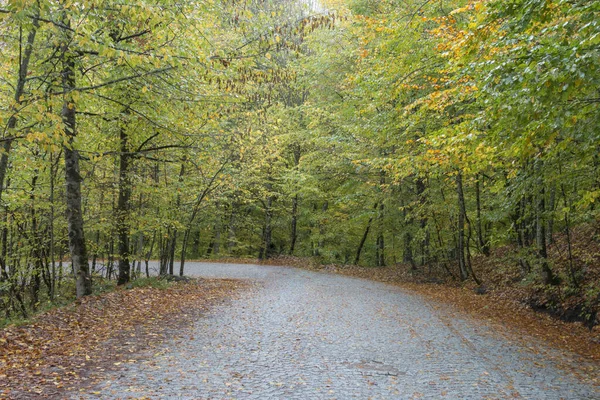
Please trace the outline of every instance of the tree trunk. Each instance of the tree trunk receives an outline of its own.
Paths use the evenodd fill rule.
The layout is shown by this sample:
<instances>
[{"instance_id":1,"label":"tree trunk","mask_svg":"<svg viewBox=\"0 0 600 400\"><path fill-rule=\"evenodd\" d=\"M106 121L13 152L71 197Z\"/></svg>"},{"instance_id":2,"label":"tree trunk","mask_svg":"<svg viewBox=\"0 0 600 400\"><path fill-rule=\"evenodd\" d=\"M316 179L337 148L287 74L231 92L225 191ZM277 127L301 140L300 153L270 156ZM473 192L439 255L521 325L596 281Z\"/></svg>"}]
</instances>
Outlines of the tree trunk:
<instances>
[{"instance_id":1,"label":"tree trunk","mask_svg":"<svg viewBox=\"0 0 600 400\"><path fill-rule=\"evenodd\" d=\"M273 196L269 196L266 201L265 214L265 220L264 224L262 246L261 250L259 254L259 259L269 259L272 255L272 205L274 198Z\"/></svg>"},{"instance_id":2,"label":"tree trunk","mask_svg":"<svg viewBox=\"0 0 600 400\"><path fill-rule=\"evenodd\" d=\"M465 258L465 232L464 228L465 222L465 205L462 178L462 171L458 171L456 178L456 183L458 202L458 236L457 251L459 270L461 280L466 280L468 277L468 270Z\"/></svg>"},{"instance_id":3,"label":"tree trunk","mask_svg":"<svg viewBox=\"0 0 600 400\"><path fill-rule=\"evenodd\" d=\"M116 213L116 227L117 231L119 259L118 264L118 285L122 285L129 282L131 273L129 241L130 222L129 221L131 190L131 185L130 168L131 156L129 152L128 137L126 123L124 120L120 129L120 152L119 156L120 162L118 186L118 197Z\"/></svg>"},{"instance_id":4,"label":"tree trunk","mask_svg":"<svg viewBox=\"0 0 600 400\"><path fill-rule=\"evenodd\" d=\"M404 245L403 258L403 262L406 263L410 264L412 270L416 270L418 268L417 267L412 254L412 236L411 234L407 229L404 233Z\"/></svg>"},{"instance_id":5,"label":"tree trunk","mask_svg":"<svg viewBox=\"0 0 600 400\"><path fill-rule=\"evenodd\" d=\"M136 257L137 261L136 278L140 277L141 275L141 264L143 256L143 250L145 239L144 232L139 232L137 252L136 250L137 255Z\"/></svg>"},{"instance_id":6,"label":"tree trunk","mask_svg":"<svg viewBox=\"0 0 600 400\"><path fill-rule=\"evenodd\" d=\"M384 205L382 202L379 206L378 225L379 232L377 238L376 249L377 267L385 267L385 255L384 250L385 252L384 237L383 229L384 209Z\"/></svg>"},{"instance_id":7,"label":"tree trunk","mask_svg":"<svg viewBox=\"0 0 600 400\"><path fill-rule=\"evenodd\" d=\"M411 215L410 219L407 210L410 211L406 205L402 203L402 209L404 225L403 241L404 245L403 256L403 262L410 264L413 271L417 269L417 266L414 260L412 248L412 235L410 231L410 226L413 226L414 221Z\"/></svg>"},{"instance_id":8,"label":"tree trunk","mask_svg":"<svg viewBox=\"0 0 600 400\"><path fill-rule=\"evenodd\" d=\"M172 239L170 243L169 251L168 255L169 275L174 275L174 260L176 245L177 244L178 230L174 227L173 232ZM186 160L184 156L181 165L178 180L180 183L183 182L183 177L185 173L185 164ZM181 197L178 191L176 198L175 209L178 213L181 205ZM180 264L180 270L182 270L182 266Z\"/></svg>"},{"instance_id":9,"label":"tree trunk","mask_svg":"<svg viewBox=\"0 0 600 400\"><path fill-rule=\"evenodd\" d=\"M168 250L168 257L169 275L174 275L174 258L176 245L177 241L178 233L177 229L174 229Z\"/></svg>"},{"instance_id":10,"label":"tree trunk","mask_svg":"<svg viewBox=\"0 0 600 400\"><path fill-rule=\"evenodd\" d=\"M200 236L201 232L196 230L193 234L192 246L191 251L192 257L198 258L200 255Z\"/></svg>"},{"instance_id":11,"label":"tree trunk","mask_svg":"<svg viewBox=\"0 0 600 400\"><path fill-rule=\"evenodd\" d=\"M183 276L184 274L184 267L186 259L187 245L189 238L189 237L191 230L189 227L184 233L182 245L181 255L180 262L179 276Z\"/></svg>"},{"instance_id":12,"label":"tree trunk","mask_svg":"<svg viewBox=\"0 0 600 400\"><path fill-rule=\"evenodd\" d=\"M547 260L547 250L545 226L544 216L545 212L545 191L541 176L538 180L538 197L535 217L536 227L536 235L537 255L541 263L541 273L545 284L549 285L553 285L557 284L557 280ZM542 166L538 166L536 169L539 174Z\"/></svg>"},{"instance_id":13,"label":"tree trunk","mask_svg":"<svg viewBox=\"0 0 600 400\"><path fill-rule=\"evenodd\" d=\"M169 241L170 229L168 229L166 237L164 237L161 230L158 236L158 244L160 261L159 274L162 276L167 275L168 269L168 251L169 247L168 245Z\"/></svg>"},{"instance_id":14,"label":"tree trunk","mask_svg":"<svg viewBox=\"0 0 600 400\"><path fill-rule=\"evenodd\" d=\"M328 201L326 200L323 204L321 211L321 216L319 219L319 238L317 246L318 246L318 252L320 253L323 248L324 245L325 229L323 222L325 213L328 209Z\"/></svg>"},{"instance_id":15,"label":"tree trunk","mask_svg":"<svg viewBox=\"0 0 600 400\"><path fill-rule=\"evenodd\" d=\"M236 219L237 207L237 203L233 202L231 208L231 212L229 220L228 229L228 254L231 255L236 243Z\"/></svg>"},{"instance_id":16,"label":"tree trunk","mask_svg":"<svg viewBox=\"0 0 600 400\"><path fill-rule=\"evenodd\" d=\"M152 240L150 244L150 247L145 257L145 269L146 277L150 277L149 270L149 261L152 255L153 250L156 239L156 231L154 231L153 234Z\"/></svg>"},{"instance_id":17,"label":"tree trunk","mask_svg":"<svg viewBox=\"0 0 600 400\"><path fill-rule=\"evenodd\" d=\"M298 195L296 194L292 200L292 210L291 231L291 235L290 244L289 255L293 255L297 239L297 224L298 202Z\"/></svg>"},{"instance_id":18,"label":"tree trunk","mask_svg":"<svg viewBox=\"0 0 600 400\"><path fill-rule=\"evenodd\" d=\"M221 220L220 216L221 215L217 216L217 221L215 225L214 243L213 250L213 254L217 257L220 253L221 230Z\"/></svg>"},{"instance_id":19,"label":"tree trunk","mask_svg":"<svg viewBox=\"0 0 600 400\"><path fill-rule=\"evenodd\" d=\"M569 216L570 212L570 205L567 198L566 191L563 184L561 184L561 190L563 195L565 210L564 219L565 229L565 233L567 240L567 245L569 268L569 273L572 283L575 288L579 289L580 287L577 277L573 258L572 245L572 241L570 227L570 220Z\"/></svg>"},{"instance_id":20,"label":"tree trunk","mask_svg":"<svg viewBox=\"0 0 600 400\"><path fill-rule=\"evenodd\" d=\"M31 182L31 192L30 196L31 206L30 212L31 220L31 236L33 240L31 253L32 259L32 268L31 272L32 276L31 289L31 300L30 304L32 309L36 309L39 297L39 292L41 288L42 261L43 255L43 241L38 224L36 209L36 192L38 177L39 177L37 168L35 170Z\"/></svg>"},{"instance_id":21,"label":"tree trunk","mask_svg":"<svg viewBox=\"0 0 600 400\"><path fill-rule=\"evenodd\" d=\"M556 188L553 184L550 191L549 204L549 208L550 214L548 218L546 235L547 237L547 244L549 245L553 244L554 219L554 215L556 200Z\"/></svg>"},{"instance_id":22,"label":"tree trunk","mask_svg":"<svg viewBox=\"0 0 600 400\"><path fill-rule=\"evenodd\" d=\"M419 204L421 217L419 222L421 231L425 232L424 233L424 238L421 242L420 251L420 263L422 267L427 263L429 254L429 233L427 230L427 224L428 220L425 214L425 209L427 202L425 193L426 187L425 182L423 178L417 178L415 183Z\"/></svg>"},{"instance_id":23,"label":"tree trunk","mask_svg":"<svg viewBox=\"0 0 600 400\"><path fill-rule=\"evenodd\" d=\"M297 231L298 209L298 194L296 193L292 200L292 209L291 232L289 255L293 255L297 239ZM301 155L301 148L299 144L295 143L293 146L294 168L297 172Z\"/></svg>"},{"instance_id":24,"label":"tree trunk","mask_svg":"<svg viewBox=\"0 0 600 400\"><path fill-rule=\"evenodd\" d=\"M49 220L50 230L50 246L51 272L51 289L50 299L54 301L56 290L56 280L57 276L56 272L55 253L55 245L54 226L55 214L54 203L55 183L58 166L57 164L55 170L55 164L53 161L53 154L51 151L50 156L50 192L49 196L50 210L50 216Z\"/></svg>"},{"instance_id":25,"label":"tree trunk","mask_svg":"<svg viewBox=\"0 0 600 400\"><path fill-rule=\"evenodd\" d=\"M481 251L485 256L490 256L490 251L489 244L485 239L484 241L484 236L482 224L481 209L480 182L479 175L475 183L476 195L476 213L477 234L478 246Z\"/></svg>"},{"instance_id":26,"label":"tree trunk","mask_svg":"<svg viewBox=\"0 0 600 400\"><path fill-rule=\"evenodd\" d=\"M372 215L369 219L363 235L357 249L354 265L358 265L362 251L363 248L369 233L371 225L373 220L373 216ZM377 210L379 203L375 203L374 210Z\"/></svg>"},{"instance_id":27,"label":"tree trunk","mask_svg":"<svg viewBox=\"0 0 600 400\"><path fill-rule=\"evenodd\" d=\"M65 29L64 33L66 37L61 49L63 58L62 81L64 95L61 115L68 142L64 149L66 193L66 210L69 244L73 269L76 276L76 294L78 298L92 293L92 285L88 262L81 205L81 183L82 179L79 172L79 152L73 148L76 135L76 108L71 92L75 86L75 65L74 56L68 52L72 37L72 33ZM63 19L63 24L69 27L70 23L66 15Z\"/></svg>"}]
</instances>

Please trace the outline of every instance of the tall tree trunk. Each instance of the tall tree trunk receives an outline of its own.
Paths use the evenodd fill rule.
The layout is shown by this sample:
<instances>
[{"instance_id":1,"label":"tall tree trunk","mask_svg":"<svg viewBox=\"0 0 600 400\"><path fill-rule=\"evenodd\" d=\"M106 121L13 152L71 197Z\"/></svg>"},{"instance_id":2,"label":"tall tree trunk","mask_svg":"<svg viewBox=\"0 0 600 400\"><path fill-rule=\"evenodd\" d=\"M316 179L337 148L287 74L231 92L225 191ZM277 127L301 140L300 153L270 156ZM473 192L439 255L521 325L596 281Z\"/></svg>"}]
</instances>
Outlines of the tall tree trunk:
<instances>
[{"instance_id":1,"label":"tall tree trunk","mask_svg":"<svg viewBox=\"0 0 600 400\"><path fill-rule=\"evenodd\" d=\"M264 224L263 233L262 247L259 253L259 259L269 259L272 255L272 218L273 214L272 209L272 205L274 200L274 196L268 196L265 207L265 220Z\"/></svg>"},{"instance_id":2,"label":"tall tree trunk","mask_svg":"<svg viewBox=\"0 0 600 400\"><path fill-rule=\"evenodd\" d=\"M213 253L217 257L220 253L221 231L222 226L221 223L221 218L219 214L217 217L217 222L215 223L215 227Z\"/></svg>"},{"instance_id":3,"label":"tall tree trunk","mask_svg":"<svg viewBox=\"0 0 600 400\"><path fill-rule=\"evenodd\" d=\"M178 232L177 228L173 229L172 239L170 243L169 251L168 255L169 275L174 275L174 262L175 250L177 242ZM178 180L180 183L183 182L183 177L185 173L185 166L186 158L184 157L181 164ZM178 191L176 198L175 210L178 212L181 204L181 197ZM184 266L180 265L180 271L183 271L183 267ZM181 264L185 263L183 261Z\"/></svg>"},{"instance_id":4,"label":"tall tree trunk","mask_svg":"<svg viewBox=\"0 0 600 400\"><path fill-rule=\"evenodd\" d=\"M385 266L385 253L384 230L384 224L385 206L382 200L379 204L379 208L377 218L377 228L378 230L376 242L376 264L379 268ZM380 174L380 182L382 193L384 188L385 182L385 171L381 169Z\"/></svg>"},{"instance_id":5,"label":"tall tree trunk","mask_svg":"<svg viewBox=\"0 0 600 400\"><path fill-rule=\"evenodd\" d=\"M189 234L193 236L192 245L191 251L192 257L197 258L200 256L200 237L201 233L199 230Z\"/></svg>"},{"instance_id":6,"label":"tall tree trunk","mask_svg":"<svg viewBox=\"0 0 600 400\"><path fill-rule=\"evenodd\" d=\"M36 6L32 20L31 29L28 34L24 48L20 37L20 43L19 66L17 82L14 95L14 105L10 107L13 113L8 120L6 127L6 131L10 137L5 137L0 158L0 199L3 192L8 164L9 154L11 150L13 142L15 139L13 130L15 129L18 121L17 117L18 109L23 103L23 96L26 82L29 71L29 66L39 24L38 18L39 14L39 10ZM22 28L20 28L20 35L22 35Z\"/></svg>"},{"instance_id":7,"label":"tall tree trunk","mask_svg":"<svg viewBox=\"0 0 600 400\"><path fill-rule=\"evenodd\" d=\"M385 267L385 256L384 231L383 227L384 213L384 205L382 202L379 206L378 225L378 231L379 229L376 246L376 250L377 266L380 267Z\"/></svg>"},{"instance_id":8,"label":"tall tree trunk","mask_svg":"<svg viewBox=\"0 0 600 400\"><path fill-rule=\"evenodd\" d=\"M118 264L118 279L117 284L122 285L128 283L130 280L131 273L129 239L130 224L129 215L130 211L131 187L130 167L131 155L129 151L128 136L126 122L122 121L119 138L120 140L120 152L119 157L120 161L118 187L118 197L116 213L116 227L117 231L119 259Z\"/></svg>"},{"instance_id":9,"label":"tall tree trunk","mask_svg":"<svg viewBox=\"0 0 600 400\"><path fill-rule=\"evenodd\" d=\"M412 237L411 233L407 230L406 230L403 235L404 243L403 258L403 262L406 263L410 264L412 270L416 270L417 268L416 264L413 257L412 250Z\"/></svg>"},{"instance_id":10,"label":"tall tree trunk","mask_svg":"<svg viewBox=\"0 0 600 400\"><path fill-rule=\"evenodd\" d=\"M564 185L565 184L561 184L561 190L563 195L565 210L564 218L565 228L565 233L567 240L567 245L569 268L569 273L572 283L575 288L579 289L580 287L577 277L573 258L572 245L572 241L570 227L570 220L569 216L570 212L570 206Z\"/></svg>"},{"instance_id":11,"label":"tall tree trunk","mask_svg":"<svg viewBox=\"0 0 600 400\"><path fill-rule=\"evenodd\" d=\"M458 236L457 251L459 270L461 280L466 280L468 277L468 270L465 258L465 228L464 230L465 222L465 206L462 177L462 171L459 170L456 176L456 186L458 202Z\"/></svg>"},{"instance_id":12,"label":"tall tree trunk","mask_svg":"<svg viewBox=\"0 0 600 400\"><path fill-rule=\"evenodd\" d=\"M525 226L524 222L525 217L524 210L525 210L524 205L525 199L523 195L516 203L513 221L516 233L517 244L521 252L527 251L527 247L525 241ZM519 264L521 267L522 275L525 275L529 273L531 269L530 265L526 258L521 255L519 257Z\"/></svg>"},{"instance_id":13,"label":"tall tree trunk","mask_svg":"<svg viewBox=\"0 0 600 400\"><path fill-rule=\"evenodd\" d=\"M462 258L461 278L465 279L470 275L477 284L481 285L481 281L476 276L472 268L470 245L472 234L472 225L468 217L464 195L462 175L462 171L459 170L457 177L457 191L459 203L459 243L462 239L462 243L458 245L461 249L462 254L459 254L459 263ZM465 235L464 228L465 222L467 227L466 238Z\"/></svg>"},{"instance_id":14,"label":"tall tree trunk","mask_svg":"<svg viewBox=\"0 0 600 400\"><path fill-rule=\"evenodd\" d=\"M78 298L92 293L92 282L89 272L88 257L85 239L81 203L81 183L82 179L79 172L79 153L74 147L74 139L77 135L76 124L76 108L71 91L75 88L75 65L74 56L70 54L69 45L72 39L72 32L66 28L63 33L66 37L61 49L62 53L62 62L63 105L61 115L64 126L65 133L68 139L68 143L64 148L66 205L69 245L71 256L72 266L76 276L76 294ZM62 23L70 28L69 19L64 15Z\"/></svg>"},{"instance_id":15,"label":"tall tree trunk","mask_svg":"<svg viewBox=\"0 0 600 400\"><path fill-rule=\"evenodd\" d=\"M557 280L548 262L545 226L545 223L544 219L546 210L545 209L545 191L542 178L538 176L538 180L537 184L538 188L537 204L535 217L536 227L536 236L537 255L541 264L541 273L545 284L549 285L553 285L557 284ZM539 164L535 171L541 174L541 167Z\"/></svg>"},{"instance_id":16,"label":"tall tree trunk","mask_svg":"<svg viewBox=\"0 0 600 400\"><path fill-rule=\"evenodd\" d=\"M169 241L170 229L167 229L166 239L163 235L161 230L159 233L158 238L158 244L160 261L159 274L162 276L167 275L168 269L168 250L169 246L168 245Z\"/></svg>"},{"instance_id":17,"label":"tall tree trunk","mask_svg":"<svg viewBox=\"0 0 600 400\"><path fill-rule=\"evenodd\" d=\"M236 240L236 215L238 206L236 202L232 202L231 208L231 212L229 220L228 229L228 254L232 254L233 249L235 248Z\"/></svg>"},{"instance_id":18,"label":"tall tree trunk","mask_svg":"<svg viewBox=\"0 0 600 400\"><path fill-rule=\"evenodd\" d=\"M546 236L547 236L547 244L549 245L553 244L554 220L554 215L556 200L556 188L553 184L550 191L549 202L549 207L550 215L548 216Z\"/></svg>"},{"instance_id":19,"label":"tall tree trunk","mask_svg":"<svg viewBox=\"0 0 600 400\"><path fill-rule=\"evenodd\" d=\"M189 228L185 230L183 238L180 262L179 276L183 276L184 274L184 268L186 259L187 245L189 238L189 237L191 230L190 228Z\"/></svg>"},{"instance_id":20,"label":"tall tree trunk","mask_svg":"<svg viewBox=\"0 0 600 400\"><path fill-rule=\"evenodd\" d=\"M297 232L298 210L298 194L296 193L292 199L292 209L291 232L289 255L293 255L297 239ZM301 148L299 144L295 143L293 146L294 168L297 172L299 165L301 154Z\"/></svg>"},{"instance_id":21,"label":"tall tree trunk","mask_svg":"<svg viewBox=\"0 0 600 400\"><path fill-rule=\"evenodd\" d=\"M411 215L409 219L409 213L411 210L404 204L402 204L402 209L404 225L403 242L404 246L403 253L403 262L411 265L411 268L413 271L417 269L417 265L416 264L413 256L412 245L412 235L410 231L410 227L415 222Z\"/></svg>"},{"instance_id":22,"label":"tall tree trunk","mask_svg":"<svg viewBox=\"0 0 600 400\"><path fill-rule=\"evenodd\" d=\"M152 241L151 241L149 250L146 254L145 259L145 269L146 277L150 277L149 270L149 261L152 255L154 246L156 239L156 229L153 233Z\"/></svg>"},{"instance_id":23,"label":"tall tree trunk","mask_svg":"<svg viewBox=\"0 0 600 400\"><path fill-rule=\"evenodd\" d=\"M478 247L485 256L490 256L490 251L489 244L484 238L482 223L481 210L481 199L480 176L479 174L475 182L476 196L476 213L477 235Z\"/></svg>"},{"instance_id":24,"label":"tall tree trunk","mask_svg":"<svg viewBox=\"0 0 600 400\"><path fill-rule=\"evenodd\" d=\"M58 159L56 163L53 162L53 154L51 151L50 156L50 193L49 195L50 211L49 223L50 227L50 241L49 246L50 246L51 272L51 289L50 299L54 301L56 290L56 278L57 280L55 257L55 237L54 233L55 211L54 205L55 183L58 167Z\"/></svg>"},{"instance_id":25,"label":"tall tree trunk","mask_svg":"<svg viewBox=\"0 0 600 400\"><path fill-rule=\"evenodd\" d=\"M32 265L31 300L30 304L32 309L36 309L39 297L39 292L41 288L42 261L43 255L43 239L39 230L36 209L36 190L38 178L39 177L37 168L35 170L31 182L31 195L30 193L31 207L30 211L31 219L31 238L33 239L31 255L32 257Z\"/></svg>"},{"instance_id":26,"label":"tall tree trunk","mask_svg":"<svg viewBox=\"0 0 600 400\"><path fill-rule=\"evenodd\" d=\"M363 235L357 249L356 256L354 261L354 265L358 265L362 251L370 230L373 219L372 215L369 219ZM375 203L374 210L377 210L379 203Z\"/></svg>"},{"instance_id":27,"label":"tall tree trunk","mask_svg":"<svg viewBox=\"0 0 600 400\"><path fill-rule=\"evenodd\" d=\"M136 278L137 278L141 276L141 264L143 256L143 249L145 241L145 237L143 232L140 232L139 234L137 247L136 254L137 265L136 272Z\"/></svg>"},{"instance_id":28,"label":"tall tree trunk","mask_svg":"<svg viewBox=\"0 0 600 400\"><path fill-rule=\"evenodd\" d=\"M95 241L95 246L92 255L91 274L95 273L97 261L98 252L100 240L100 230L96 230L94 243Z\"/></svg>"},{"instance_id":29,"label":"tall tree trunk","mask_svg":"<svg viewBox=\"0 0 600 400\"><path fill-rule=\"evenodd\" d=\"M174 260L175 250L177 242L178 233L177 229L174 229L173 232L168 251L168 257L169 275L174 275Z\"/></svg>"},{"instance_id":30,"label":"tall tree trunk","mask_svg":"<svg viewBox=\"0 0 600 400\"><path fill-rule=\"evenodd\" d=\"M420 263L422 267L427 263L429 254L429 233L427 230L427 224L428 220L425 213L425 208L427 204L427 200L425 192L426 188L425 181L424 179L419 177L415 180L416 191L418 198L420 210L421 217L419 222L421 231L424 233L420 248Z\"/></svg>"},{"instance_id":31,"label":"tall tree trunk","mask_svg":"<svg viewBox=\"0 0 600 400\"><path fill-rule=\"evenodd\" d=\"M325 213L327 212L329 204L327 200L323 203L321 210L321 216L319 219L319 239L317 244L318 252L320 253L324 246L325 231L325 227L323 223Z\"/></svg>"},{"instance_id":32,"label":"tall tree trunk","mask_svg":"<svg viewBox=\"0 0 600 400\"><path fill-rule=\"evenodd\" d=\"M289 255L293 255L297 239L297 225L298 203L298 195L296 194L292 200L292 210L291 231L291 235L290 244Z\"/></svg>"}]
</instances>

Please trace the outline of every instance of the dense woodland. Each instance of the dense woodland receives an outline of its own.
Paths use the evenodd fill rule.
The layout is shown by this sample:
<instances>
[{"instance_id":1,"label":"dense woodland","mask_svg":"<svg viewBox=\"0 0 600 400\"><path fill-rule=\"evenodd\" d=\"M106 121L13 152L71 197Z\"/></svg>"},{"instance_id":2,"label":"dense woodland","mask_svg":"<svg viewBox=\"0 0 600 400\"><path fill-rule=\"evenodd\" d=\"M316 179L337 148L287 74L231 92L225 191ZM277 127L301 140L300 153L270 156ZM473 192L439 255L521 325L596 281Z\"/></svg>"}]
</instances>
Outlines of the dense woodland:
<instances>
[{"instance_id":1,"label":"dense woodland","mask_svg":"<svg viewBox=\"0 0 600 400\"><path fill-rule=\"evenodd\" d=\"M97 279L115 278L121 284L147 272L147 260L160 260L160 274L184 274L186 260L213 257L256 257L263 259L281 255L312 257L321 263L379 266L403 264L416 271L426 269L459 280L487 281L471 261L503 249L507 263L518 268L518 280L546 291L558 286L562 297L577 294L589 311L599 305L598 254L583 253L572 232L586 232L586 246L600 242L600 2L585 0L361 0L310 2L275 0L79 0L4 0L0 2L0 124L2 128L0 170L0 311L7 317L23 315L66 292L82 296L90 294ZM564 243L559 263L549 251L557 237Z\"/></svg>"}]
</instances>

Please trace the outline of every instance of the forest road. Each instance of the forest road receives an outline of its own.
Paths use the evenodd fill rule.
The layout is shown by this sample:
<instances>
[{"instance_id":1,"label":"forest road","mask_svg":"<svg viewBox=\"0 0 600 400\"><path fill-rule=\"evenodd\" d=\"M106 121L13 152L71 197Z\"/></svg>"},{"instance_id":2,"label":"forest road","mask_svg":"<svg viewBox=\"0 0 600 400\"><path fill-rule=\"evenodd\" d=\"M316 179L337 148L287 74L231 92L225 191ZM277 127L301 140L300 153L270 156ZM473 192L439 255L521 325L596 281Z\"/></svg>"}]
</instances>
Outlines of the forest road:
<instances>
[{"instance_id":1,"label":"forest road","mask_svg":"<svg viewBox=\"0 0 600 400\"><path fill-rule=\"evenodd\" d=\"M175 399L511 399L600 399L600 392L597 387L579 380L558 365L572 356L534 343L523 344L521 340L513 340L451 311L449 307L432 303L399 287L361 279L284 267L189 262L186 266L186 274L196 276L252 279L256 284L233 299L215 307L197 321L185 335L163 343L163 349L149 359L126 365L120 371L109 373L105 381L92 390L102 394L84 396L85 398L120 399L130 398Z\"/></svg>"}]
</instances>

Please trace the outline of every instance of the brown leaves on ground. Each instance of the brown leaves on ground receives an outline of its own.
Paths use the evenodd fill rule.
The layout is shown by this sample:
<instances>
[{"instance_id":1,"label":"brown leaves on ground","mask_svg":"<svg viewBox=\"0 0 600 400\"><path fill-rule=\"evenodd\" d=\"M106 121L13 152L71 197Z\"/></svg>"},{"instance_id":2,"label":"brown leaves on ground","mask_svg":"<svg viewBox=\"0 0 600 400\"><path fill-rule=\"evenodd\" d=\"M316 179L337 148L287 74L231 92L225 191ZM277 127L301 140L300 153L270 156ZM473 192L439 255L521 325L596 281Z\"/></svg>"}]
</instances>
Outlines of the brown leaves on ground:
<instances>
[{"instance_id":1,"label":"brown leaves on ground","mask_svg":"<svg viewBox=\"0 0 600 400\"><path fill-rule=\"evenodd\" d=\"M40 316L32 323L20 326L12 326L0 331L0 398L35 398L56 397L62 390L69 389L85 384L87 372L94 368L99 372L117 366L124 362L135 362L135 354L160 343L167 328L183 324L207 309L212 304L222 301L231 295L233 291L246 285L239 281L214 279L175 283L164 289L150 288L120 289L103 295L86 297L72 306L53 310Z\"/></svg>"}]
</instances>

